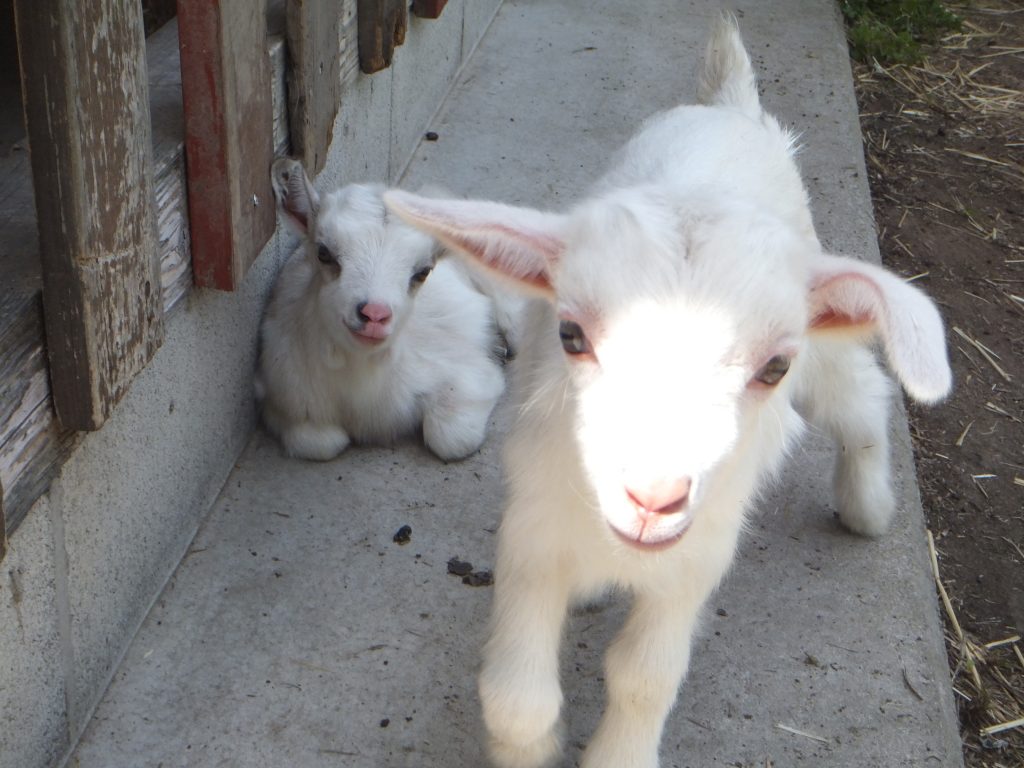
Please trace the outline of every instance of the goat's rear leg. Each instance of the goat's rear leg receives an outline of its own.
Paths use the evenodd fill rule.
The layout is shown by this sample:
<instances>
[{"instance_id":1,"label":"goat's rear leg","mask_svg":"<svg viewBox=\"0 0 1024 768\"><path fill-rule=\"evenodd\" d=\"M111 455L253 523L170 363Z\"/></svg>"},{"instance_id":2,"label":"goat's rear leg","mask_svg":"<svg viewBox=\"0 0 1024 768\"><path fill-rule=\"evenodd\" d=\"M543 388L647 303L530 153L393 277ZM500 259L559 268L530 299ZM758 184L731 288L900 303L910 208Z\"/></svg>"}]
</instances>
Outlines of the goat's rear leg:
<instances>
[{"instance_id":1,"label":"goat's rear leg","mask_svg":"<svg viewBox=\"0 0 1024 768\"><path fill-rule=\"evenodd\" d=\"M807 391L801 394L807 419L828 433L836 442L838 454L834 478L836 500L840 522L853 532L867 536L879 536L888 528L896 508L892 487L889 436L889 420L892 385L869 350L849 343L826 342L815 344L810 351L807 370L802 380Z\"/></svg>"}]
</instances>

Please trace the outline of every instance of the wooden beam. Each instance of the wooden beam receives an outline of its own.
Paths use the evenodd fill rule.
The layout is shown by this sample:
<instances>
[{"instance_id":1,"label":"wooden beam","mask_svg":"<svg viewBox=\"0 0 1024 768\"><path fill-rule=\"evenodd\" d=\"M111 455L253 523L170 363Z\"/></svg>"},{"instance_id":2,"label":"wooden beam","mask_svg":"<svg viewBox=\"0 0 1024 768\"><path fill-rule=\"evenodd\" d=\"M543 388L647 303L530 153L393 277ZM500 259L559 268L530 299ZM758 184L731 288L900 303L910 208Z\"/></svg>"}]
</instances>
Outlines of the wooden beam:
<instances>
[{"instance_id":1,"label":"wooden beam","mask_svg":"<svg viewBox=\"0 0 1024 768\"><path fill-rule=\"evenodd\" d=\"M56 419L51 394L44 337L36 221L28 153L17 149L6 155L0 148L0 197L6 204L0 210L0 253L8 256L2 271L0 296L0 515L9 537L38 498L47 491L63 463L81 441L82 433L63 429ZM154 172L160 233L161 280L165 317L169 317L173 307L181 305L192 285L187 223L178 34L174 19L147 40L147 52L154 148ZM275 153L286 154L289 150L285 74L284 14L279 27L283 35L270 39L267 53L273 75ZM351 69L358 72L353 14ZM17 57L12 35L11 52L15 54L12 76L17 77Z\"/></svg>"},{"instance_id":2,"label":"wooden beam","mask_svg":"<svg viewBox=\"0 0 1024 768\"><path fill-rule=\"evenodd\" d=\"M413 0L412 5L412 13L417 17L429 19L437 19L441 14L448 0Z\"/></svg>"},{"instance_id":3,"label":"wooden beam","mask_svg":"<svg viewBox=\"0 0 1024 768\"><path fill-rule=\"evenodd\" d=\"M138 371L148 362L162 341L163 328L156 246L151 139L142 16L139 3L120 0L51 0L14 0L26 116L39 226L46 333L54 402L60 422L69 429L94 430L101 426Z\"/></svg>"},{"instance_id":4,"label":"wooden beam","mask_svg":"<svg viewBox=\"0 0 1024 768\"><path fill-rule=\"evenodd\" d=\"M334 124L340 107L341 83L341 31L343 19L343 4L337 0L290 0L287 4L286 25L289 60L288 75L288 92L292 145L292 154L298 158L311 175L317 175L324 166L333 137Z\"/></svg>"},{"instance_id":5,"label":"wooden beam","mask_svg":"<svg viewBox=\"0 0 1024 768\"><path fill-rule=\"evenodd\" d=\"M16 290L14 297L7 295L0 299L0 314L7 314L9 321L0 330L0 411L0 515L4 518L8 534L15 529L37 498L49 488L52 477L79 440L81 433L61 427L54 414L46 363L46 350L42 344L44 320L41 298L37 290L20 294Z\"/></svg>"},{"instance_id":6,"label":"wooden beam","mask_svg":"<svg viewBox=\"0 0 1024 768\"><path fill-rule=\"evenodd\" d=\"M265 4L244 0L178 0L178 22L185 122L191 250L194 281L198 286L236 290L249 267L274 232L276 220L270 181L270 166L273 159L271 82L267 52L267 31Z\"/></svg>"},{"instance_id":7,"label":"wooden beam","mask_svg":"<svg viewBox=\"0 0 1024 768\"><path fill-rule=\"evenodd\" d=\"M408 21L406 0L357 0L357 7L359 51L360 65L363 72L369 74L382 70L391 64L395 48L404 42Z\"/></svg>"}]
</instances>

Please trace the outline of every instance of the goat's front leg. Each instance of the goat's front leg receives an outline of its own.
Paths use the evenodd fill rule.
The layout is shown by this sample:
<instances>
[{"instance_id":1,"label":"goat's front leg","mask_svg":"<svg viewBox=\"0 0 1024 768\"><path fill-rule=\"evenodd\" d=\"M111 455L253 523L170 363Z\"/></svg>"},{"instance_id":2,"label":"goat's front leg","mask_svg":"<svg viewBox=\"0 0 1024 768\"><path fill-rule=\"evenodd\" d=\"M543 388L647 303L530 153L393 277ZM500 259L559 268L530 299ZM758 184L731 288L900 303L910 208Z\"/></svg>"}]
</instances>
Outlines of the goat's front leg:
<instances>
[{"instance_id":1,"label":"goat's front leg","mask_svg":"<svg viewBox=\"0 0 1024 768\"><path fill-rule=\"evenodd\" d=\"M350 443L350 437L342 428L332 425L303 422L285 427L281 433L281 438L286 454L290 456L309 460L328 461L339 455Z\"/></svg>"},{"instance_id":2,"label":"goat's front leg","mask_svg":"<svg viewBox=\"0 0 1024 768\"><path fill-rule=\"evenodd\" d=\"M492 761L501 768L539 768L552 762L561 751L559 716L562 703L558 664L558 649L569 598L569 583L564 571L552 562L556 558L522 560L520 552L515 557L503 556L499 548L491 636L485 647L479 686L484 719L489 735L489 750Z\"/></svg>"},{"instance_id":3,"label":"goat's front leg","mask_svg":"<svg viewBox=\"0 0 1024 768\"><path fill-rule=\"evenodd\" d=\"M587 747L582 764L584 768L656 768L659 764L658 752L664 723L672 707L688 665L692 636L703 595L653 595L641 593L637 597L629 618L607 653L605 664L608 704L596 733Z\"/></svg>"},{"instance_id":4,"label":"goat's front leg","mask_svg":"<svg viewBox=\"0 0 1024 768\"><path fill-rule=\"evenodd\" d=\"M425 400L423 427L424 441L430 450L445 462L464 458L478 450L485 440L488 420L502 389L501 373L496 370L487 372L482 384L478 382L445 385Z\"/></svg>"}]
</instances>

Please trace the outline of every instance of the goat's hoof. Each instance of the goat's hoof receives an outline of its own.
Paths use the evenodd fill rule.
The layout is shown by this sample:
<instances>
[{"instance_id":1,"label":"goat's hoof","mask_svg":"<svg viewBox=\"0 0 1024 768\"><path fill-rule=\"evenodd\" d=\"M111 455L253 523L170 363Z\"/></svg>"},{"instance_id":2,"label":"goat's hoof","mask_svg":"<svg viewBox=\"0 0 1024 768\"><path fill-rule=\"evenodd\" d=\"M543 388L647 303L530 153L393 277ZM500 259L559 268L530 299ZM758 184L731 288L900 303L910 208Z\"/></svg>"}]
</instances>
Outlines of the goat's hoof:
<instances>
[{"instance_id":1,"label":"goat's hoof","mask_svg":"<svg viewBox=\"0 0 1024 768\"><path fill-rule=\"evenodd\" d=\"M892 514L879 514L874 511L861 510L854 512L847 510L841 510L838 515L840 523L848 530L853 533L868 538L876 538L884 534L888 530L891 520Z\"/></svg>"},{"instance_id":2,"label":"goat's hoof","mask_svg":"<svg viewBox=\"0 0 1024 768\"><path fill-rule=\"evenodd\" d=\"M494 765L498 768L544 768L551 765L561 753L562 741L560 729L557 727L550 730L542 737L528 743L514 743L492 736L489 741L489 754Z\"/></svg>"},{"instance_id":3,"label":"goat's hoof","mask_svg":"<svg viewBox=\"0 0 1024 768\"><path fill-rule=\"evenodd\" d=\"M437 457L446 462L463 460L480 449L485 439L485 425L478 430L461 434L439 434L425 430L425 442L427 446Z\"/></svg>"},{"instance_id":4,"label":"goat's hoof","mask_svg":"<svg viewBox=\"0 0 1024 768\"><path fill-rule=\"evenodd\" d=\"M835 477L835 492L839 519L842 525L852 532L865 537L877 537L886 532L896 512L896 503L889 471L870 471L855 462L839 461Z\"/></svg>"},{"instance_id":5,"label":"goat's hoof","mask_svg":"<svg viewBox=\"0 0 1024 768\"><path fill-rule=\"evenodd\" d=\"M325 461L335 458L349 445L350 439L345 431L337 427L326 425L301 424L283 431L282 442L287 455L298 458L310 460Z\"/></svg>"},{"instance_id":6,"label":"goat's hoof","mask_svg":"<svg viewBox=\"0 0 1024 768\"><path fill-rule=\"evenodd\" d=\"M562 743L560 717L562 695L556 678L538 677L527 681L513 669L485 662L480 681L480 695L483 718L489 736L489 751L493 764L499 768L541 768L552 763L561 752Z\"/></svg>"},{"instance_id":7,"label":"goat's hoof","mask_svg":"<svg viewBox=\"0 0 1024 768\"><path fill-rule=\"evenodd\" d=\"M870 494L858 494L857 498L840 498L838 516L841 524L851 532L866 537L878 537L887 532L897 507L891 490L887 486L883 491Z\"/></svg>"}]
</instances>

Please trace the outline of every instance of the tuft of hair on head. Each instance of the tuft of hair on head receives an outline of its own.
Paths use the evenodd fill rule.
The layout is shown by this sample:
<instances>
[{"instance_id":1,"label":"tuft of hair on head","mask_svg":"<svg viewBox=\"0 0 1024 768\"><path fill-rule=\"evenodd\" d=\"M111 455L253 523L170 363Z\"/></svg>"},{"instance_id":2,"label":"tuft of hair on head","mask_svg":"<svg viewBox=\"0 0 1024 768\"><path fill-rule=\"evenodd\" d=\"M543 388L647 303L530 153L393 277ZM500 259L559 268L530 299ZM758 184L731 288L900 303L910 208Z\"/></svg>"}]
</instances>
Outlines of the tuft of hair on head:
<instances>
[{"instance_id":1,"label":"tuft of hair on head","mask_svg":"<svg viewBox=\"0 0 1024 768\"><path fill-rule=\"evenodd\" d=\"M275 160L271 169L271 179L272 189L279 208L286 215L286 219L300 234L308 234L311 230L320 206L320 198L300 161L289 157L280 157Z\"/></svg>"}]
</instances>

